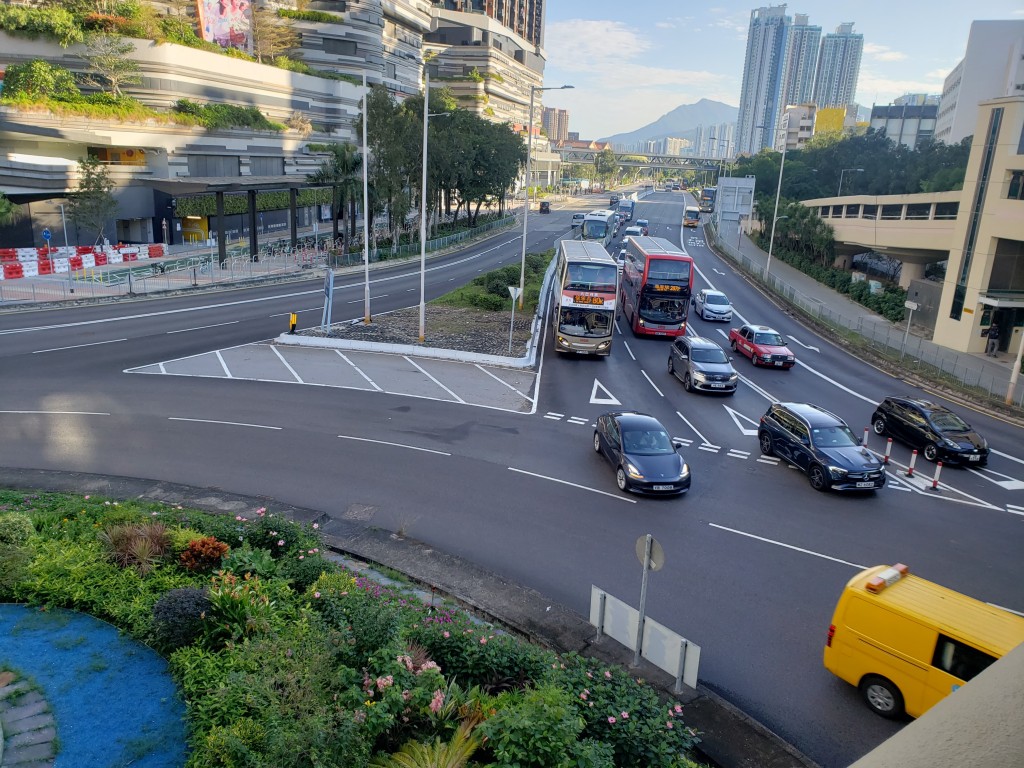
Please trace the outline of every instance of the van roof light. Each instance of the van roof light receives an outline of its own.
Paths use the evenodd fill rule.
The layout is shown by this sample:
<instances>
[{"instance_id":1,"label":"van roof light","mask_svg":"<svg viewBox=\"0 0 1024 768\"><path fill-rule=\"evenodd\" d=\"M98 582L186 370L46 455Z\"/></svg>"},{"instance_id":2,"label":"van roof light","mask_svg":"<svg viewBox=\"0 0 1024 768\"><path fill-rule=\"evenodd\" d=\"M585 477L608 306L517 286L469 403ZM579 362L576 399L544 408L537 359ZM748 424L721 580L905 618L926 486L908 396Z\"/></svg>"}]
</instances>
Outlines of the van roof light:
<instances>
[{"instance_id":1,"label":"van roof light","mask_svg":"<svg viewBox=\"0 0 1024 768\"><path fill-rule=\"evenodd\" d=\"M909 568L904 564L898 563L880 572L865 583L865 589L869 592L876 594L881 593L886 588L899 581L900 579L909 574Z\"/></svg>"}]
</instances>

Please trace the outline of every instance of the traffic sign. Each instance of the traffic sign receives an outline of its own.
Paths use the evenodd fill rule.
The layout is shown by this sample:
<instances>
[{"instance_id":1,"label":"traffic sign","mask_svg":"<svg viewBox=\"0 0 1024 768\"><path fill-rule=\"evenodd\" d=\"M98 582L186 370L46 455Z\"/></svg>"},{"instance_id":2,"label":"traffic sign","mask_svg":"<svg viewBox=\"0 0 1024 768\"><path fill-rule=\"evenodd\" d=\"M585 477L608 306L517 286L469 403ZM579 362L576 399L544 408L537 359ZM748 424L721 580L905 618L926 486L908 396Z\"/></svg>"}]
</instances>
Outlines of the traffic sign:
<instances>
[{"instance_id":1,"label":"traffic sign","mask_svg":"<svg viewBox=\"0 0 1024 768\"><path fill-rule=\"evenodd\" d=\"M44 228L42 232L42 236L45 241L49 242L52 236L51 232L48 228Z\"/></svg>"},{"instance_id":2,"label":"traffic sign","mask_svg":"<svg viewBox=\"0 0 1024 768\"><path fill-rule=\"evenodd\" d=\"M908 300L906 300L904 306L912 311L919 309L919 303Z\"/></svg>"}]
</instances>

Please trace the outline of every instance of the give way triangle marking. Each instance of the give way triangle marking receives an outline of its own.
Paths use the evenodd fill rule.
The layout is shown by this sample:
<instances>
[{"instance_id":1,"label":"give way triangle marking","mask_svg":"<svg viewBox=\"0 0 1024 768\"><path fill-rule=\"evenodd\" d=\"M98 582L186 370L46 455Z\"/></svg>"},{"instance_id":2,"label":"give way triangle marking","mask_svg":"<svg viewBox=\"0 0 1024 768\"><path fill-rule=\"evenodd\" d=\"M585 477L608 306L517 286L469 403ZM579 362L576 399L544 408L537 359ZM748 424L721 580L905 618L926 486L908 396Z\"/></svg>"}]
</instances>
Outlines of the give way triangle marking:
<instances>
[{"instance_id":1,"label":"give way triangle marking","mask_svg":"<svg viewBox=\"0 0 1024 768\"><path fill-rule=\"evenodd\" d=\"M726 410L743 435L748 436L755 436L758 432L757 428L758 423L746 416L738 412L727 406L723 405ZM740 421L741 419L754 425L754 430L743 426Z\"/></svg>"},{"instance_id":2,"label":"give way triangle marking","mask_svg":"<svg viewBox=\"0 0 1024 768\"><path fill-rule=\"evenodd\" d=\"M621 405L620 401L611 394L610 391L595 378L590 401L591 404L611 405ZM599 390L604 393L604 396L599 396Z\"/></svg>"}]
</instances>

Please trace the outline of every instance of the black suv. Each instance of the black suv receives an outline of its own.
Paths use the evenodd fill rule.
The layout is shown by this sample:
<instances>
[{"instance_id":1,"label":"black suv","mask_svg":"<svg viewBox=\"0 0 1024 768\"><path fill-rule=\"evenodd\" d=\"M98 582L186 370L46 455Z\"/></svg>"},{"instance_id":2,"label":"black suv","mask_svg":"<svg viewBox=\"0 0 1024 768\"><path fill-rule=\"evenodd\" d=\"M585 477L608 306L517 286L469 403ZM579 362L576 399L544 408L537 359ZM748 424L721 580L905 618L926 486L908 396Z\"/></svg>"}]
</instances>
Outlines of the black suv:
<instances>
[{"instance_id":1,"label":"black suv","mask_svg":"<svg viewBox=\"0 0 1024 768\"><path fill-rule=\"evenodd\" d=\"M761 417L758 435L761 452L767 456L778 456L806 473L812 487L817 490L874 490L884 487L886 480L884 468L880 461L861 444L845 422L836 415L815 405L803 403L776 403Z\"/></svg>"},{"instance_id":2,"label":"black suv","mask_svg":"<svg viewBox=\"0 0 1024 768\"><path fill-rule=\"evenodd\" d=\"M988 460L989 450L986 440L956 414L943 406L929 401L907 397L888 397L879 404L872 416L872 427L875 433L881 436L891 436L916 449L920 449L927 460L985 466Z\"/></svg>"}]
</instances>

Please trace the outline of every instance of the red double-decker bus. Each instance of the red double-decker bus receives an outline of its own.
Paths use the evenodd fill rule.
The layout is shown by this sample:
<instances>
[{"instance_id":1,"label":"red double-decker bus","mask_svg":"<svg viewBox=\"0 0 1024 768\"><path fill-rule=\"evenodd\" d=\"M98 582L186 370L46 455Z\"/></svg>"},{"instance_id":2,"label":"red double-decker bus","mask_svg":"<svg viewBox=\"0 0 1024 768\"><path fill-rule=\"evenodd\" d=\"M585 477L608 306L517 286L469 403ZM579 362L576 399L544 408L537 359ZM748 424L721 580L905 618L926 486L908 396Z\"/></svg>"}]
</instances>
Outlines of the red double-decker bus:
<instances>
[{"instance_id":1,"label":"red double-decker bus","mask_svg":"<svg viewBox=\"0 0 1024 768\"><path fill-rule=\"evenodd\" d=\"M626 256L621 282L621 302L623 311L635 334L674 337L685 334L694 273L692 258L680 247L663 238L653 237L627 237L626 242Z\"/></svg>"}]
</instances>

